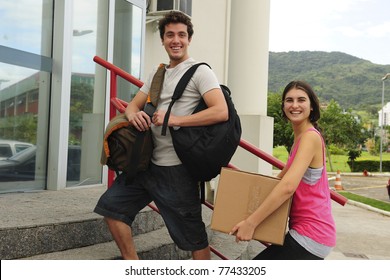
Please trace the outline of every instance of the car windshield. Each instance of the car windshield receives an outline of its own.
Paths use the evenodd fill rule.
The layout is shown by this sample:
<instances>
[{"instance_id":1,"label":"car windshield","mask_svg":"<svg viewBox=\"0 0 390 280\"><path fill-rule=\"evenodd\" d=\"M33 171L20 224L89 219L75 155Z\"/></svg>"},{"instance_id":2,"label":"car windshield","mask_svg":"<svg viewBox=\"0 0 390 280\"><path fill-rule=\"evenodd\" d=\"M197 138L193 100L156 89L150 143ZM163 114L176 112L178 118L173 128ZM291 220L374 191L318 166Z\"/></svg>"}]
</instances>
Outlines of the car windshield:
<instances>
[{"instance_id":1,"label":"car windshield","mask_svg":"<svg viewBox=\"0 0 390 280\"><path fill-rule=\"evenodd\" d=\"M10 145L1 145L0 143L0 157L4 158L8 158L8 157L12 156L12 151L10 147L8 146Z\"/></svg>"},{"instance_id":2,"label":"car windshield","mask_svg":"<svg viewBox=\"0 0 390 280\"><path fill-rule=\"evenodd\" d=\"M15 149L16 153L18 153L26 149L27 148L31 147L31 145L21 144L15 144Z\"/></svg>"},{"instance_id":3,"label":"car windshield","mask_svg":"<svg viewBox=\"0 0 390 280\"><path fill-rule=\"evenodd\" d=\"M19 161L17 162L24 161L32 155L34 155L35 154L36 146L32 146L28 148L23 150L20 152L8 158L7 160L14 161Z\"/></svg>"}]
</instances>

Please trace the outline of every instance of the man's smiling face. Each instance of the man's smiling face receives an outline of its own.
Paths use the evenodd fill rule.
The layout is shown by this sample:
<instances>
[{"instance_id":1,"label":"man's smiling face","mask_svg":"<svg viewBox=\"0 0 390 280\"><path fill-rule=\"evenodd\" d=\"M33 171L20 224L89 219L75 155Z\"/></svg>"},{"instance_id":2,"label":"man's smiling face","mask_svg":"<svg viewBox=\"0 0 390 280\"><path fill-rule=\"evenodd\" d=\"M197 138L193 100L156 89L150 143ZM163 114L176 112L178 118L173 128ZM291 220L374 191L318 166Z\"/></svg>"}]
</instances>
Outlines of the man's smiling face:
<instances>
[{"instance_id":1,"label":"man's smiling face","mask_svg":"<svg viewBox=\"0 0 390 280\"><path fill-rule=\"evenodd\" d=\"M167 52L170 59L170 67L173 67L189 58L188 51L188 47L191 40L189 38L186 25L181 23L172 23L165 26L165 31L164 36L162 42Z\"/></svg>"}]
</instances>

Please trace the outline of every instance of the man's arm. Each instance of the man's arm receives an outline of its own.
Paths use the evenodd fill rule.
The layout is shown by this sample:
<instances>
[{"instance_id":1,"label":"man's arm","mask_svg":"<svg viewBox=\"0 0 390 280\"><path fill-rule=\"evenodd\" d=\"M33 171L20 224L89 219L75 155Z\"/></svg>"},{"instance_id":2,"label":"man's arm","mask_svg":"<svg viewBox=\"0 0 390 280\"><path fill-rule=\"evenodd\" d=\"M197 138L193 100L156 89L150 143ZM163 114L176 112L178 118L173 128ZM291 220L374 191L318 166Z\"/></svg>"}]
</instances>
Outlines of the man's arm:
<instances>
[{"instance_id":1,"label":"man's arm","mask_svg":"<svg viewBox=\"0 0 390 280\"><path fill-rule=\"evenodd\" d=\"M168 121L168 126L198 126L209 125L228 120L228 109L225 98L220 88L214 88L204 94L203 98L208 108L197 113L186 116L178 116L171 114ZM164 117L166 112L161 110L154 112L153 119L153 123L158 126L163 124Z\"/></svg>"}]
</instances>

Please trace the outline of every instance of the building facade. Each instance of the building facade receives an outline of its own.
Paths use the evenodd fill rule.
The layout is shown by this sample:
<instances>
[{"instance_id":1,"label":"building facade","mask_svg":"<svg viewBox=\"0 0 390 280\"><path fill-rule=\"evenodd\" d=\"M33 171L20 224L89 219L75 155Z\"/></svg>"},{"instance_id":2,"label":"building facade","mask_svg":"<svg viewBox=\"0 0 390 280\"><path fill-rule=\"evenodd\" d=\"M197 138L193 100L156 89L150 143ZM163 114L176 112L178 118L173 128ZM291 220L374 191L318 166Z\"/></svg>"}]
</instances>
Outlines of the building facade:
<instances>
[{"instance_id":1,"label":"building facade","mask_svg":"<svg viewBox=\"0 0 390 280\"><path fill-rule=\"evenodd\" d=\"M378 112L378 125L381 126L389 126L390 124L390 102L389 102L379 111ZM382 119L383 117L383 121Z\"/></svg>"},{"instance_id":2,"label":"building facade","mask_svg":"<svg viewBox=\"0 0 390 280\"><path fill-rule=\"evenodd\" d=\"M103 133L109 117L109 103L110 73L92 60L96 55L114 64L143 81L155 65L168 61L157 31L157 20L168 10L179 9L189 14L193 20L195 32L190 48L190 55L199 61L205 61L212 66L220 82L229 86L233 93L233 99L242 120L243 137L267 152L272 152L273 120L267 116L267 111L269 1L248 0L244 1L232 0L77 0L3 0L0 9L0 137L3 144L14 140L34 144L16 155L14 160L0 160L0 193L21 191L58 190L69 187L100 185L107 183L107 168L100 165L100 157ZM271 167L254 157L239 149L233 159L240 168L251 171L270 172ZM118 98L128 101L139 89L124 80L117 79Z\"/></svg>"}]
</instances>

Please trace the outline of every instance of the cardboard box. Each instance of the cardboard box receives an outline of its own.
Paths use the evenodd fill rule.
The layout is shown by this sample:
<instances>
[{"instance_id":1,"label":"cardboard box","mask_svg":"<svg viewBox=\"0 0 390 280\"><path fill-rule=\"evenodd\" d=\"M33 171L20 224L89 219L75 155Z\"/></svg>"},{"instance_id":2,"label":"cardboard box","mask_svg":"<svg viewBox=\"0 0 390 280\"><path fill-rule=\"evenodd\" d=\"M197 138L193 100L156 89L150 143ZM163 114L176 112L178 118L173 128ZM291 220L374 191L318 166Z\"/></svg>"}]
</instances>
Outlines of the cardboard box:
<instances>
[{"instance_id":1,"label":"cardboard box","mask_svg":"<svg viewBox=\"0 0 390 280\"><path fill-rule=\"evenodd\" d=\"M229 233L234 226L239 222L247 218L250 214L254 212L281 179L277 178L258 174L235 170L228 168L222 168L219 180L211 224L213 230ZM253 238L262 242L283 245L284 241L291 202L291 197L260 224L256 229Z\"/></svg>"}]
</instances>

